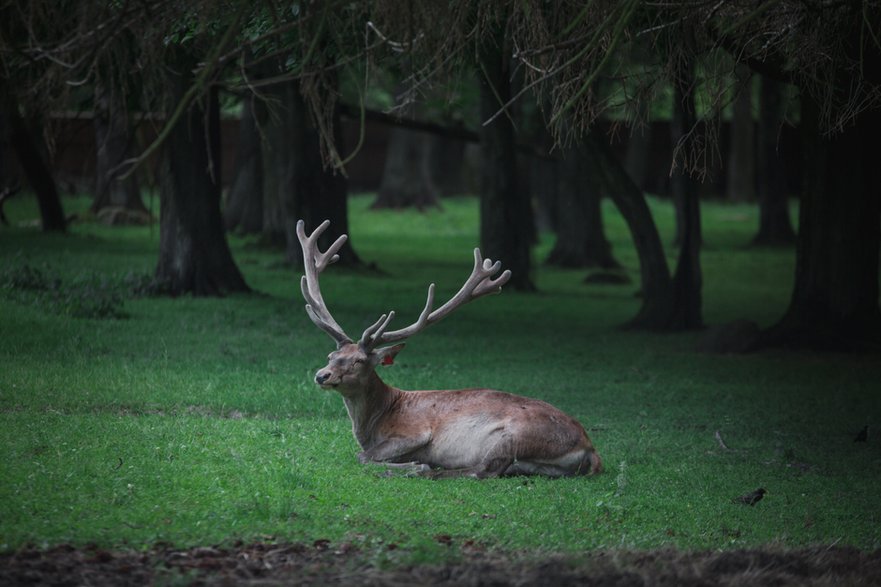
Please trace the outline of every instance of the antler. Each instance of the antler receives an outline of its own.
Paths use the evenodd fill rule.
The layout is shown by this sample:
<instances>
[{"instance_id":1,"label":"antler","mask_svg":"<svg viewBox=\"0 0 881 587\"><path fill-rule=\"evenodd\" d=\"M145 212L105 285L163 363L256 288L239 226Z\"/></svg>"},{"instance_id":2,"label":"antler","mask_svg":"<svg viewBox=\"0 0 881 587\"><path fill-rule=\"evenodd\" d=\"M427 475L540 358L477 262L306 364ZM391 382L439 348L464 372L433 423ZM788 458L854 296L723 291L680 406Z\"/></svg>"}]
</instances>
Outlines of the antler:
<instances>
[{"instance_id":1,"label":"antler","mask_svg":"<svg viewBox=\"0 0 881 587\"><path fill-rule=\"evenodd\" d=\"M474 248L474 267L471 274L457 293L447 302L433 311L435 283L429 285L425 307L416 322L402 329L385 332L395 315L394 311L382 315L378 321L365 330L360 340L361 347L369 351L379 345L401 341L410 337L432 324L440 320L460 306L482 296L500 292L502 287L511 277L511 270L506 270L493 280L492 276L501 269L501 263L483 259L479 249Z\"/></svg>"},{"instance_id":2,"label":"antler","mask_svg":"<svg viewBox=\"0 0 881 587\"><path fill-rule=\"evenodd\" d=\"M352 341L334 319L327 308L320 290L318 276L327 266L340 258L337 252L347 240L347 235L343 234L322 254L318 248L317 240L330 224L329 219L323 222L307 237L305 233L305 225L303 220L298 220L296 228L296 232L303 252L304 262L304 274L301 280L301 290L306 303L306 311L313 323L332 337L338 345Z\"/></svg>"}]
</instances>

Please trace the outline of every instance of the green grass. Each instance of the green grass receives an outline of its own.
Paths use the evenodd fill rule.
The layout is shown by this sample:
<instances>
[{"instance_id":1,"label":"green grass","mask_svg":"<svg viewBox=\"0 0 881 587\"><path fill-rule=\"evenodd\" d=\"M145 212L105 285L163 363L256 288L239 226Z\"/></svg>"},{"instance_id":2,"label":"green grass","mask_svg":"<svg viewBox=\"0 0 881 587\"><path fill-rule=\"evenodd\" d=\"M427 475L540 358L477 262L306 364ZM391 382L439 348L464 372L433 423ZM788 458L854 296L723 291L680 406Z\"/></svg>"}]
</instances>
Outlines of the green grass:
<instances>
[{"instance_id":1,"label":"green grass","mask_svg":"<svg viewBox=\"0 0 881 587\"><path fill-rule=\"evenodd\" d=\"M473 303L413 340L382 377L405 389L488 386L548 400L583 421L605 461L608 472L596 478L433 481L383 476L380 468L356 464L356 446L341 400L310 382L333 344L306 319L295 272L278 264L280 255L233 237L234 254L250 285L265 294L214 299L130 298L124 302L125 319L81 319L47 297L5 289L0 300L0 550L61 543L141 546L164 540L181 546L254 540L351 542L382 561L437 560L468 541L498 549L569 552L598 547L726 548L770 544L790 546L832 542L867 548L881 547L878 483L881 476L880 366L876 356L775 352L744 356L714 356L694 352L699 333L645 334L615 329L637 311L637 286L583 286L584 272L536 267L539 294L505 293ZM428 282L437 281L440 296L451 294L470 271L477 230L476 202L470 198L447 201L443 212L368 212L369 197L356 197L351 204L353 242L362 256L382 267L383 275L329 268L321 283L335 317L355 336L387 309L397 309L402 324L419 314ZM37 217L35 203L22 196L6 205L13 228L0 228L0 282L21 266L36 268L66 292L83 276L102 276L107 290L123 291L125 280L151 273L158 251L158 228L113 228L76 223L68 236L45 235L20 224ZM767 326L782 314L790 293L794 251L749 249L757 218L752 206L705 204L704 315L709 324L746 317ZM617 257L638 282L636 257L621 218L606 206L607 228ZM667 202L651 202L666 243L671 239L673 215ZM730 499L763 485L770 493L755 508L732 504ZM867 422L871 427L869 443L852 443L853 435ZM543 234L535 259L547 254L553 238ZM66 199L67 210L84 210L86 199ZM718 430L731 450L722 450L713 435ZM452 550L437 538L452 536Z\"/></svg>"}]
</instances>

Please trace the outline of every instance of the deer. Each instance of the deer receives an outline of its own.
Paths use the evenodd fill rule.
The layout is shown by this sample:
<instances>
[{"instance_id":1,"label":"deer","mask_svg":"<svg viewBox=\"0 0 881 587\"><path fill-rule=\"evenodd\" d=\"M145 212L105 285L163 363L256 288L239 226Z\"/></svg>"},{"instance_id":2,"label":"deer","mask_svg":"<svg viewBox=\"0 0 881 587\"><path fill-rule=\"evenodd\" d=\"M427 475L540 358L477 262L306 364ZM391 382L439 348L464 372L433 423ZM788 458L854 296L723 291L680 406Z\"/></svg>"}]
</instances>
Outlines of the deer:
<instances>
[{"instance_id":1,"label":"deer","mask_svg":"<svg viewBox=\"0 0 881 587\"><path fill-rule=\"evenodd\" d=\"M307 236L303 219L298 221L295 229L303 252L304 272L300 283L308 318L336 342L336 349L328 355L328 364L316 372L314 380L323 389L340 393L352 424L353 434L362 451L357 455L360 464L380 464L391 469L404 468L407 474L433 478L470 477L479 479L519 475L538 475L553 477L597 474L603 471L602 461L583 426L575 419L546 402L491 389L477 388L458 390L406 391L387 385L375 371L379 365L391 365L407 339L445 317L464 304L489 294L499 293L512 274L508 269L498 275L502 263L483 258L478 247L474 251L474 268L458 292L444 304L434 309L435 283L429 284L426 303L416 322L401 329L388 330L396 312L389 311L367 328L357 342L347 335L330 313L320 291L319 274L340 257L337 253L348 237L341 235L322 253L317 242L330 223L327 219Z\"/></svg>"}]
</instances>

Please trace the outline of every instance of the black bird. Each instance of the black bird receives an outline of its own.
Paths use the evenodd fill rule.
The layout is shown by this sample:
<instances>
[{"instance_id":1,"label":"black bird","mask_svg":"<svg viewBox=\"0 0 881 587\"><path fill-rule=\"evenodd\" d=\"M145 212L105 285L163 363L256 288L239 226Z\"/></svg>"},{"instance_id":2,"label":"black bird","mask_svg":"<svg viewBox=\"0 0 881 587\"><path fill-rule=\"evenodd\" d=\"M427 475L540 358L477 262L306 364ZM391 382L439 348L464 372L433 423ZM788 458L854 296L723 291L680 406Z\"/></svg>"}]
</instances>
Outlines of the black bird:
<instances>
[{"instance_id":1,"label":"black bird","mask_svg":"<svg viewBox=\"0 0 881 587\"><path fill-rule=\"evenodd\" d=\"M868 425L865 425L858 433L854 439L854 442L866 442L868 437Z\"/></svg>"},{"instance_id":2,"label":"black bird","mask_svg":"<svg viewBox=\"0 0 881 587\"><path fill-rule=\"evenodd\" d=\"M733 499L732 501L735 503L740 503L740 504L753 506L764 497L767 491L763 488L758 488L757 490Z\"/></svg>"}]
</instances>

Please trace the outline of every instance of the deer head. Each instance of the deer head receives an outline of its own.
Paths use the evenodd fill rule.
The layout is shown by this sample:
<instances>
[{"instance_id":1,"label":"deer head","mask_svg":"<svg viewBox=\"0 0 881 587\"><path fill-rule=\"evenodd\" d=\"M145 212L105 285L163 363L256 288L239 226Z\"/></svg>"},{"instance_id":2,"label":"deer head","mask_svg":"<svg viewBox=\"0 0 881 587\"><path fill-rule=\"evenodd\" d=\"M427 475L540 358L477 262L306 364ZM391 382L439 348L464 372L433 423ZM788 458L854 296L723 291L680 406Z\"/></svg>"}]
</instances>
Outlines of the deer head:
<instances>
[{"instance_id":1,"label":"deer head","mask_svg":"<svg viewBox=\"0 0 881 587\"><path fill-rule=\"evenodd\" d=\"M507 269L495 278L501 267L500 262L483 259L479 249L474 248L474 264L471 274L453 298L434 310L435 283L429 284L425 305L417 320L409 326L396 330L388 330L396 314L393 310L381 315L379 319L364 331L357 343L347 335L331 315L320 291L319 274L329 265L338 260L337 252L348 237L342 234L324 253L319 250L317 242L330 223L327 219L317 227L311 235L306 235L304 221L297 222L296 232L304 255L304 274L301 280L301 290L306 303L305 308L310 319L336 342L338 348L328 356L328 365L316 373L315 380L321 387L335 389L344 395L366 388L375 375L374 368L381 364L391 364L397 354L404 346L403 341L443 318L464 304L485 295L499 293L512 274Z\"/></svg>"}]
</instances>

